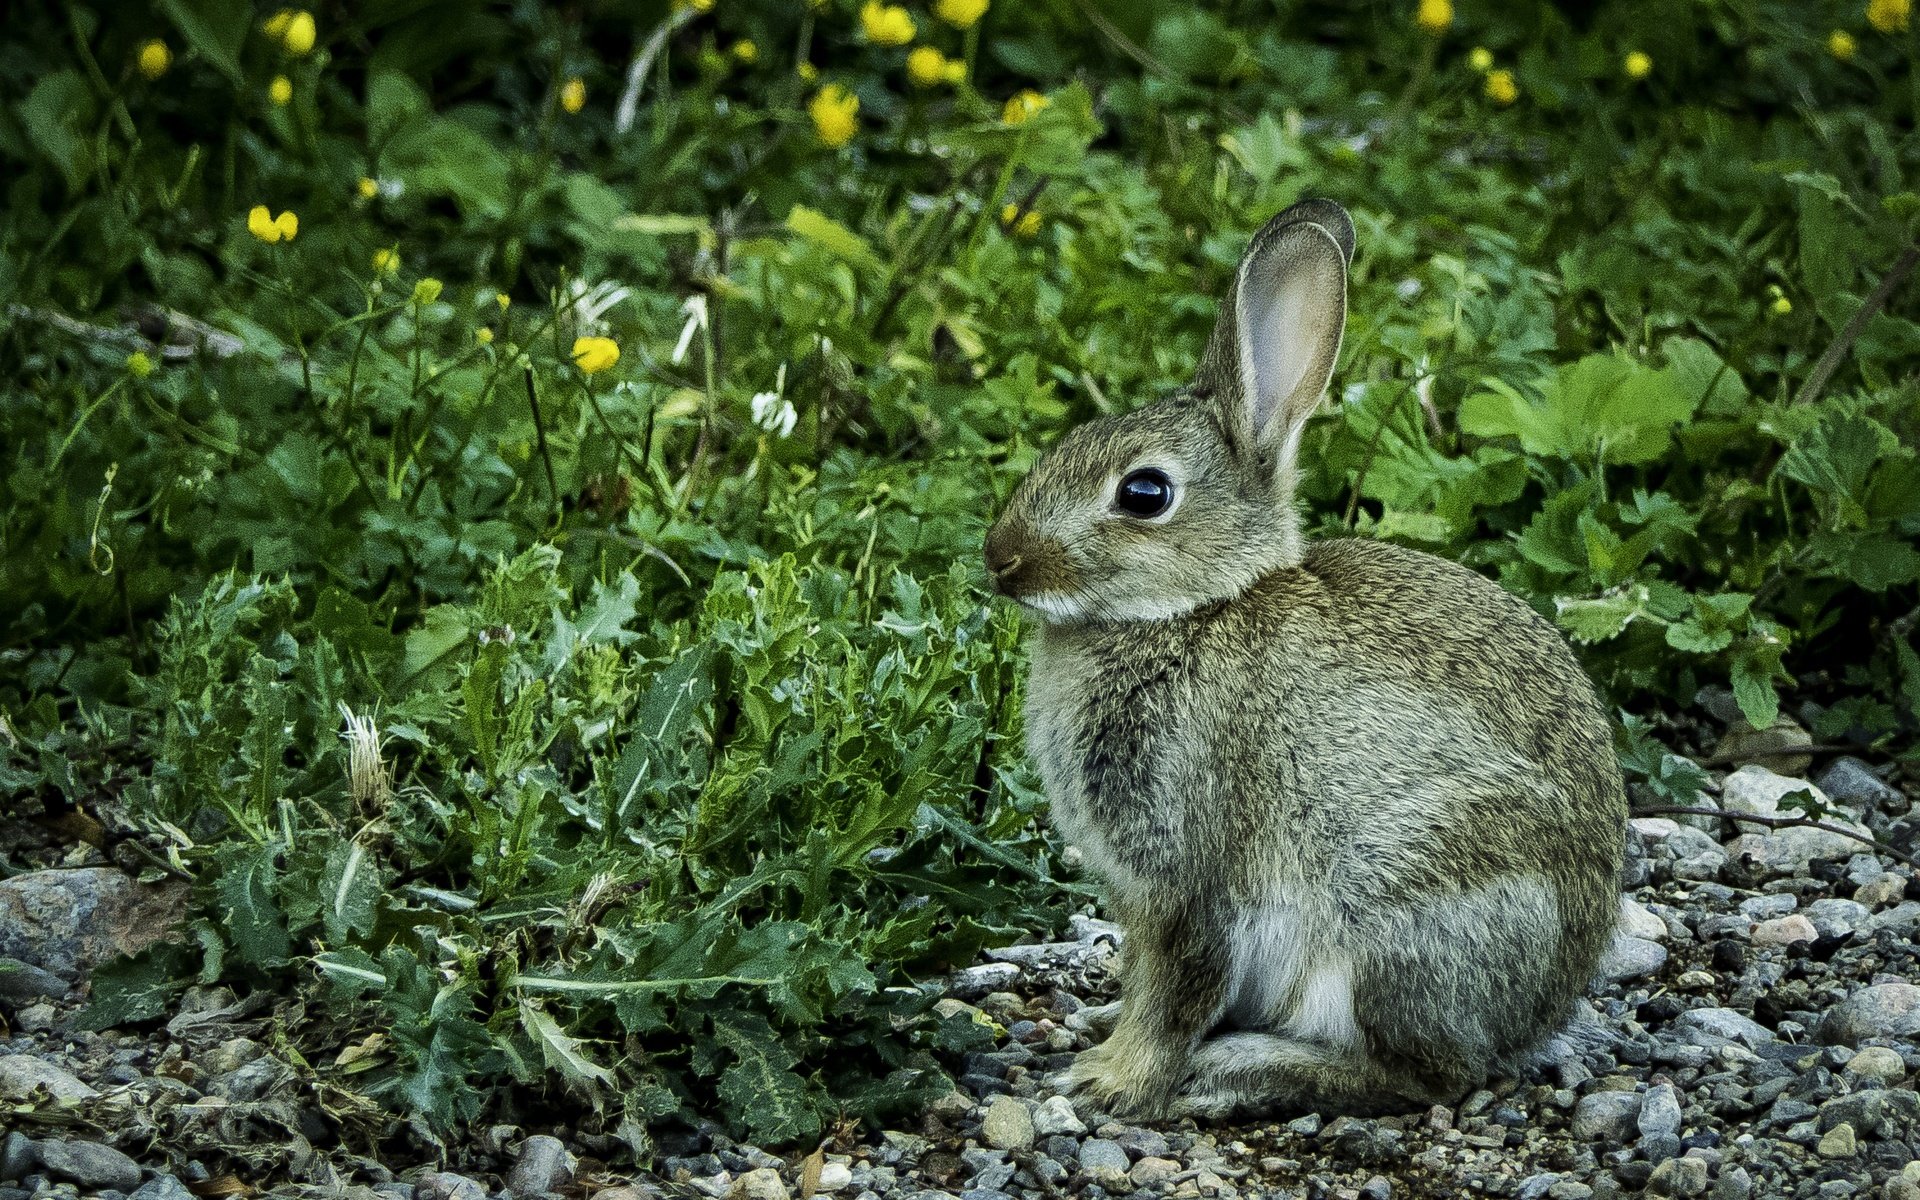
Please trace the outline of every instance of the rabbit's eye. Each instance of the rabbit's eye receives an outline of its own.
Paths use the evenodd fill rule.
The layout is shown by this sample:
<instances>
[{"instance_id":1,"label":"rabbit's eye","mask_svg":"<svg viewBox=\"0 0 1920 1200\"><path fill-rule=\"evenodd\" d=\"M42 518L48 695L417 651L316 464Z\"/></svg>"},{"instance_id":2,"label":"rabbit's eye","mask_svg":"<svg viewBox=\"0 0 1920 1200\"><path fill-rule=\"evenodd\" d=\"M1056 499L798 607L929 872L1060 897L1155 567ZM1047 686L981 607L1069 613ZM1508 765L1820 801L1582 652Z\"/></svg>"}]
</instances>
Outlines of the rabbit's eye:
<instances>
[{"instance_id":1,"label":"rabbit's eye","mask_svg":"<svg viewBox=\"0 0 1920 1200\"><path fill-rule=\"evenodd\" d=\"M1116 493L1115 502L1118 508L1129 515L1140 518L1151 518L1166 512L1174 498L1174 486L1165 474L1157 469L1146 468L1129 473L1121 482Z\"/></svg>"}]
</instances>

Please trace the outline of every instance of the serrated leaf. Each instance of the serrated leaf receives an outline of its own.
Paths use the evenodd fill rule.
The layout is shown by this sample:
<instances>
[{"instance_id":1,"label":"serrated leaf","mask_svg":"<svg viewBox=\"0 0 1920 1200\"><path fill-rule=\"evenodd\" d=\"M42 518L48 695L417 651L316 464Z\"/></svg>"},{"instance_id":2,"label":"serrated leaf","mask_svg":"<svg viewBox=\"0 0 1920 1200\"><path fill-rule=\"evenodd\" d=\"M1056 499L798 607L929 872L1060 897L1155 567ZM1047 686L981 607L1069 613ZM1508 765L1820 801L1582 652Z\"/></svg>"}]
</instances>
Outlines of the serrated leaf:
<instances>
[{"instance_id":1,"label":"serrated leaf","mask_svg":"<svg viewBox=\"0 0 1920 1200\"><path fill-rule=\"evenodd\" d=\"M219 856L221 871L213 887L220 923L241 962L253 967L271 967L283 964L291 954L291 944L277 897L278 871L274 845L241 845L227 848Z\"/></svg>"},{"instance_id":2,"label":"serrated leaf","mask_svg":"<svg viewBox=\"0 0 1920 1200\"><path fill-rule=\"evenodd\" d=\"M611 1072L588 1058L579 1039L568 1036L554 1019L534 1003L524 1000L519 1007L522 1027L538 1048L548 1069L555 1071L569 1087L591 1091L597 1085L613 1086L614 1080Z\"/></svg>"},{"instance_id":3,"label":"serrated leaf","mask_svg":"<svg viewBox=\"0 0 1920 1200\"><path fill-rule=\"evenodd\" d=\"M878 257L868 242L841 223L812 208L795 204L786 218L786 228L799 237L838 257L866 270L878 271L881 265Z\"/></svg>"},{"instance_id":4,"label":"serrated leaf","mask_svg":"<svg viewBox=\"0 0 1920 1200\"><path fill-rule=\"evenodd\" d=\"M807 1085L792 1069L797 1061L763 1017L753 1013L727 1013L714 1016L715 1040L733 1055L735 1061L723 1071L717 1093L736 1123L770 1143L779 1144L817 1137L821 1127L820 1119L809 1100Z\"/></svg>"},{"instance_id":5,"label":"serrated leaf","mask_svg":"<svg viewBox=\"0 0 1920 1200\"><path fill-rule=\"evenodd\" d=\"M177 943L159 943L134 955L109 962L91 973L91 1001L79 1020L83 1029L102 1030L155 1019L171 1010L175 998L194 980L191 948Z\"/></svg>"},{"instance_id":6,"label":"serrated leaf","mask_svg":"<svg viewBox=\"0 0 1920 1200\"><path fill-rule=\"evenodd\" d=\"M369 850L358 841L340 843L330 852L322 876L322 920L329 940L335 943L345 942L351 933L370 938L374 930L377 906L384 890L378 863Z\"/></svg>"},{"instance_id":7,"label":"serrated leaf","mask_svg":"<svg viewBox=\"0 0 1920 1200\"><path fill-rule=\"evenodd\" d=\"M1635 597L1626 593L1617 593L1596 598L1559 599L1555 603L1556 622L1575 640L1588 643L1604 641L1618 636L1642 611Z\"/></svg>"}]
</instances>

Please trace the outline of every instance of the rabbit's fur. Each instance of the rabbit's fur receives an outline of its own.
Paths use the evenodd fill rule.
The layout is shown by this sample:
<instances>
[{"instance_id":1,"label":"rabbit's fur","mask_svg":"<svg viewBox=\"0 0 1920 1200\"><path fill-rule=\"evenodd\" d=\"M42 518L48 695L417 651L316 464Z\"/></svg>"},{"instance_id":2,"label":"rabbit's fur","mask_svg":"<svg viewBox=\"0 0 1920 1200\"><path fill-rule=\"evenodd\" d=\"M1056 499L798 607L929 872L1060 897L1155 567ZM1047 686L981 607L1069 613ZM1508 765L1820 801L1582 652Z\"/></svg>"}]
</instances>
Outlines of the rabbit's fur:
<instances>
[{"instance_id":1,"label":"rabbit's fur","mask_svg":"<svg viewBox=\"0 0 1920 1200\"><path fill-rule=\"evenodd\" d=\"M1111 908L1126 930L1120 1021L1107 1042L1079 1056L1066 1081L1108 1107L1141 1117L1280 1108L1359 1112L1454 1100L1495 1072L1513 1069L1568 1018L1614 929L1625 804L1603 708L1562 638L1527 605L1472 571L1424 553L1363 539L1304 543L1292 501L1299 433L1324 393L1339 348L1354 228L1337 204L1309 200L1278 216L1253 239L1191 389L1144 408L1074 428L1020 485L986 541L995 587L1037 612L1027 710L1029 744L1061 829L1105 879ZM1172 482L1173 507L1151 520L1121 511L1115 488L1143 466Z\"/></svg>"}]
</instances>

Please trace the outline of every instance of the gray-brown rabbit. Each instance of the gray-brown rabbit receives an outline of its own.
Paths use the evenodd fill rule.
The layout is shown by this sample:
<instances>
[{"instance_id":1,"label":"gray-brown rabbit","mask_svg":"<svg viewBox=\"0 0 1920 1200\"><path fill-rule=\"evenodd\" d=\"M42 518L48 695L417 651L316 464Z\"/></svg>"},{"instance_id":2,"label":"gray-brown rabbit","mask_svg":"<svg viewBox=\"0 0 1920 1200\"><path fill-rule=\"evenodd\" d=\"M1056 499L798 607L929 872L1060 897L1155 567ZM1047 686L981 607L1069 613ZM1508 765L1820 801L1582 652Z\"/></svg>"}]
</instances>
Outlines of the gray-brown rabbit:
<instances>
[{"instance_id":1,"label":"gray-brown rabbit","mask_svg":"<svg viewBox=\"0 0 1920 1200\"><path fill-rule=\"evenodd\" d=\"M1317 200L1294 205L1257 234L1239 269L1192 387L1163 401L1071 430L1020 485L985 543L995 588L1037 613L1027 713L1029 743L1061 829L1106 881L1111 909L1126 930L1121 1015L1111 1038L1078 1058L1066 1083L1135 1116L1220 1115L1241 1108L1372 1110L1454 1100L1495 1072L1513 1069L1569 1017L1615 927L1625 802L1602 705L1560 636L1525 604L1474 572L1434 556L1370 540L1304 542L1293 501L1300 434L1328 384L1342 336L1354 226L1339 205Z\"/></svg>"}]
</instances>

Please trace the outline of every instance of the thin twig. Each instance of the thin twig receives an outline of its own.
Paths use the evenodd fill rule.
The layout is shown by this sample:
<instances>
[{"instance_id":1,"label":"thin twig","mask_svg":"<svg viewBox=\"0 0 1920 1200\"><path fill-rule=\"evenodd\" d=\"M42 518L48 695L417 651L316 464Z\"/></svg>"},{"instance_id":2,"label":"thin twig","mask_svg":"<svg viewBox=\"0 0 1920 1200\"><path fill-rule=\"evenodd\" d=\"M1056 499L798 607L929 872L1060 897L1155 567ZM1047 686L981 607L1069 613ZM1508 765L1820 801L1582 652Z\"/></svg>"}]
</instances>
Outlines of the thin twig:
<instances>
[{"instance_id":1,"label":"thin twig","mask_svg":"<svg viewBox=\"0 0 1920 1200\"><path fill-rule=\"evenodd\" d=\"M1867 845L1910 866L1920 868L1920 860L1889 845L1875 835L1860 833L1837 824L1809 817L1773 816L1717 809L1677 806L1660 806L1635 810L1630 814L1636 817L1685 815L1713 817L1736 822L1751 822L1774 828L1809 827L1837 834Z\"/></svg>"},{"instance_id":2,"label":"thin twig","mask_svg":"<svg viewBox=\"0 0 1920 1200\"><path fill-rule=\"evenodd\" d=\"M549 489L549 512L550 528L557 528L560 523L558 493L543 423L539 408L533 370L530 364L524 368L525 382L536 433L537 444L542 460Z\"/></svg>"},{"instance_id":3,"label":"thin twig","mask_svg":"<svg viewBox=\"0 0 1920 1200\"><path fill-rule=\"evenodd\" d=\"M1744 749L1734 752L1721 752L1707 758L1696 760L1703 765L1714 766L1796 755L1839 754L1870 755L1875 753L1874 748L1846 743L1810 743L1801 745L1784 744L1777 747Z\"/></svg>"},{"instance_id":4,"label":"thin twig","mask_svg":"<svg viewBox=\"0 0 1920 1200\"><path fill-rule=\"evenodd\" d=\"M1809 403L1818 398L1866 325L1886 304L1892 295L1920 260L1920 242L1909 245L1858 310L1823 354L1793 399L1795 405Z\"/></svg>"}]
</instances>

